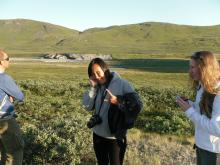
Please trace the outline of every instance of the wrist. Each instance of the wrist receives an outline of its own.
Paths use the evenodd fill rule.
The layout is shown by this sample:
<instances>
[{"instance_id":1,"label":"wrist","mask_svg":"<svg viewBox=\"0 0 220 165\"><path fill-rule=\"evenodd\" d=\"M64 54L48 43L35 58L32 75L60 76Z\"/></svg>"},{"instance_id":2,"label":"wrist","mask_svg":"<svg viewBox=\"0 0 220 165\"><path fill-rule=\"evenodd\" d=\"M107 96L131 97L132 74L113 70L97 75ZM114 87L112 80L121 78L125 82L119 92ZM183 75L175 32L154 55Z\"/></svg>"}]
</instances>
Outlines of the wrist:
<instances>
[{"instance_id":1,"label":"wrist","mask_svg":"<svg viewBox=\"0 0 220 165\"><path fill-rule=\"evenodd\" d=\"M95 96L97 91L97 88L93 87L91 87L89 91L89 95L91 98Z\"/></svg>"}]
</instances>

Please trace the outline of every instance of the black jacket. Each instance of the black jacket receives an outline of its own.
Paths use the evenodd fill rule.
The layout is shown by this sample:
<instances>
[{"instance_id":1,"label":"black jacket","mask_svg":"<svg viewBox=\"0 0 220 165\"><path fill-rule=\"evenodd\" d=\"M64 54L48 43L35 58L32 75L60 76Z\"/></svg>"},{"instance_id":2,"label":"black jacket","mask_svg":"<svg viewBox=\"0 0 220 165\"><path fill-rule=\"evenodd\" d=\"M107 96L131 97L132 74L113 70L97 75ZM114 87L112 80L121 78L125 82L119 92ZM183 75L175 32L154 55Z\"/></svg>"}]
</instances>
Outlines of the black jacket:
<instances>
[{"instance_id":1,"label":"black jacket","mask_svg":"<svg viewBox=\"0 0 220 165\"><path fill-rule=\"evenodd\" d=\"M127 130L133 127L136 119L140 111L142 110L143 106L142 102L139 96L136 92L131 92L133 93L126 93L125 95L121 96L117 96L117 98L119 103L120 104L116 105L111 104L109 109L108 116L108 121L110 130L112 134L114 134L117 139L122 139L126 136Z\"/></svg>"}]
</instances>

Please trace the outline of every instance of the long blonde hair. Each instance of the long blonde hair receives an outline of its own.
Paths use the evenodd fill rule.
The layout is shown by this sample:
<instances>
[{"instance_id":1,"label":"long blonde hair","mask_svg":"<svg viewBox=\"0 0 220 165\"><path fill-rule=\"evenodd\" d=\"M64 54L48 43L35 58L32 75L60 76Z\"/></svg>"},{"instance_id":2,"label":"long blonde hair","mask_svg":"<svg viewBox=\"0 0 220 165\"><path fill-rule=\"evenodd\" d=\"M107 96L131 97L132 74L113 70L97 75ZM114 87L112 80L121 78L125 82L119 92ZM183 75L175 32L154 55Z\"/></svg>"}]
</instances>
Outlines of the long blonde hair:
<instances>
[{"instance_id":1,"label":"long blonde hair","mask_svg":"<svg viewBox=\"0 0 220 165\"><path fill-rule=\"evenodd\" d=\"M218 85L218 84L220 80L220 67L218 62L216 58L212 52L208 51L198 51L200 52L195 52L191 57L191 59L195 60L198 66L201 77L201 79L200 81L203 86L204 87L204 91L200 102L200 106L201 112L204 112L210 119L211 117L211 113L210 115L209 107L210 97L214 95L220 94L220 89ZM195 80L194 80L191 78L192 85L194 89L197 89L199 84L199 81Z\"/></svg>"}]
</instances>

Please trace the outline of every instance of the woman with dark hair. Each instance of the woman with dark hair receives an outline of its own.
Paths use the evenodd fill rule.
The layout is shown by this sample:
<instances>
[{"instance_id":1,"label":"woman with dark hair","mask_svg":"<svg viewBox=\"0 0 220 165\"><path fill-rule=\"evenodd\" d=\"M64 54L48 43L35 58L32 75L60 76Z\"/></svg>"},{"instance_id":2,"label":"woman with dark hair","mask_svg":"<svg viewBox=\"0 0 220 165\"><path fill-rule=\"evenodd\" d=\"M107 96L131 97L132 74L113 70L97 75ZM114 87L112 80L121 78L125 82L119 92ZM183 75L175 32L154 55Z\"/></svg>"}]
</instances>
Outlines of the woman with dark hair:
<instances>
[{"instance_id":1,"label":"woman with dark hair","mask_svg":"<svg viewBox=\"0 0 220 165\"><path fill-rule=\"evenodd\" d=\"M195 127L195 144L197 160L197 165L213 165L220 164L219 156L220 150L220 69L218 61L212 53L208 51L200 51L195 53L191 56L189 70L189 74L193 89L196 91L196 97L195 102L187 101L183 98L179 97L177 98L177 102L182 109L185 113L188 118L194 123Z\"/></svg>"},{"instance_id":2,"label":"woman with dark hair","mask_svg":"<svg viewBox=\"0 0 220 165\"><path fill-rule=\"evenodd\" d=\"M125 152L125 148L122 148L119 144L115 136L111 132L109 126L108 115L109 109L111 104L118 105L119 101L117 97L119 95L123 95L126 93L134 92L134 88L124 79L121 78L118 74L114 72L110 72L108 65L100 58L96 58L90 61L88 68L88 74L91 87L89 91L84 94L83 101L84 106L88 110L94 110L94 114L88 123L87 126L92 129L93 133L93 145L97 160L99 165L106 165L110 162L111 165L118 165L123 164L123 160Z\"/></svg>"}]
</instances>

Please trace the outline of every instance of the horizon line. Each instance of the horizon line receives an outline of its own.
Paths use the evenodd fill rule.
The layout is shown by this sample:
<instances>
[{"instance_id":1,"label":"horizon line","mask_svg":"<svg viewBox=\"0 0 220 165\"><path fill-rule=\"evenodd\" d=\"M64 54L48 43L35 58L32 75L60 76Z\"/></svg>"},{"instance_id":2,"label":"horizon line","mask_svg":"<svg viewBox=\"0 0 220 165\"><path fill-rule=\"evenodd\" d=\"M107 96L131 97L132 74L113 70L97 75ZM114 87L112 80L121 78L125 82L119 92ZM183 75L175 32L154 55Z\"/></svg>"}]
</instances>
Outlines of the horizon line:
<instances>
[{"instance_id":1,"label":"horizon line","mask_svg":"<svg viewBox=\"0 0 220 165\"><path fill-rule=\"evenodd\" d=\"M98 27L99 26L95 27L86 28L83 30L79 30L63 25L58 24L60 23L55 23L39 20L24 18L11 18L7 19L3 18L5 19L0 19L0 21L15 20L22 20L33 21L45 23L51 24L59 26L73 30L75 30L81 32L86 31L90 29L103 29L115 26L122 26L133 25L138 24L151 23L155 23L170 24L174 25L187 26L200 27L204 27L219 26L220 24L219 22L219 24L205 25L200 25L184 24L170 22L166 22L152 21L139 22L135 23L122 24L108 25L110 26Z\"/></svg>"}]
</instances>

